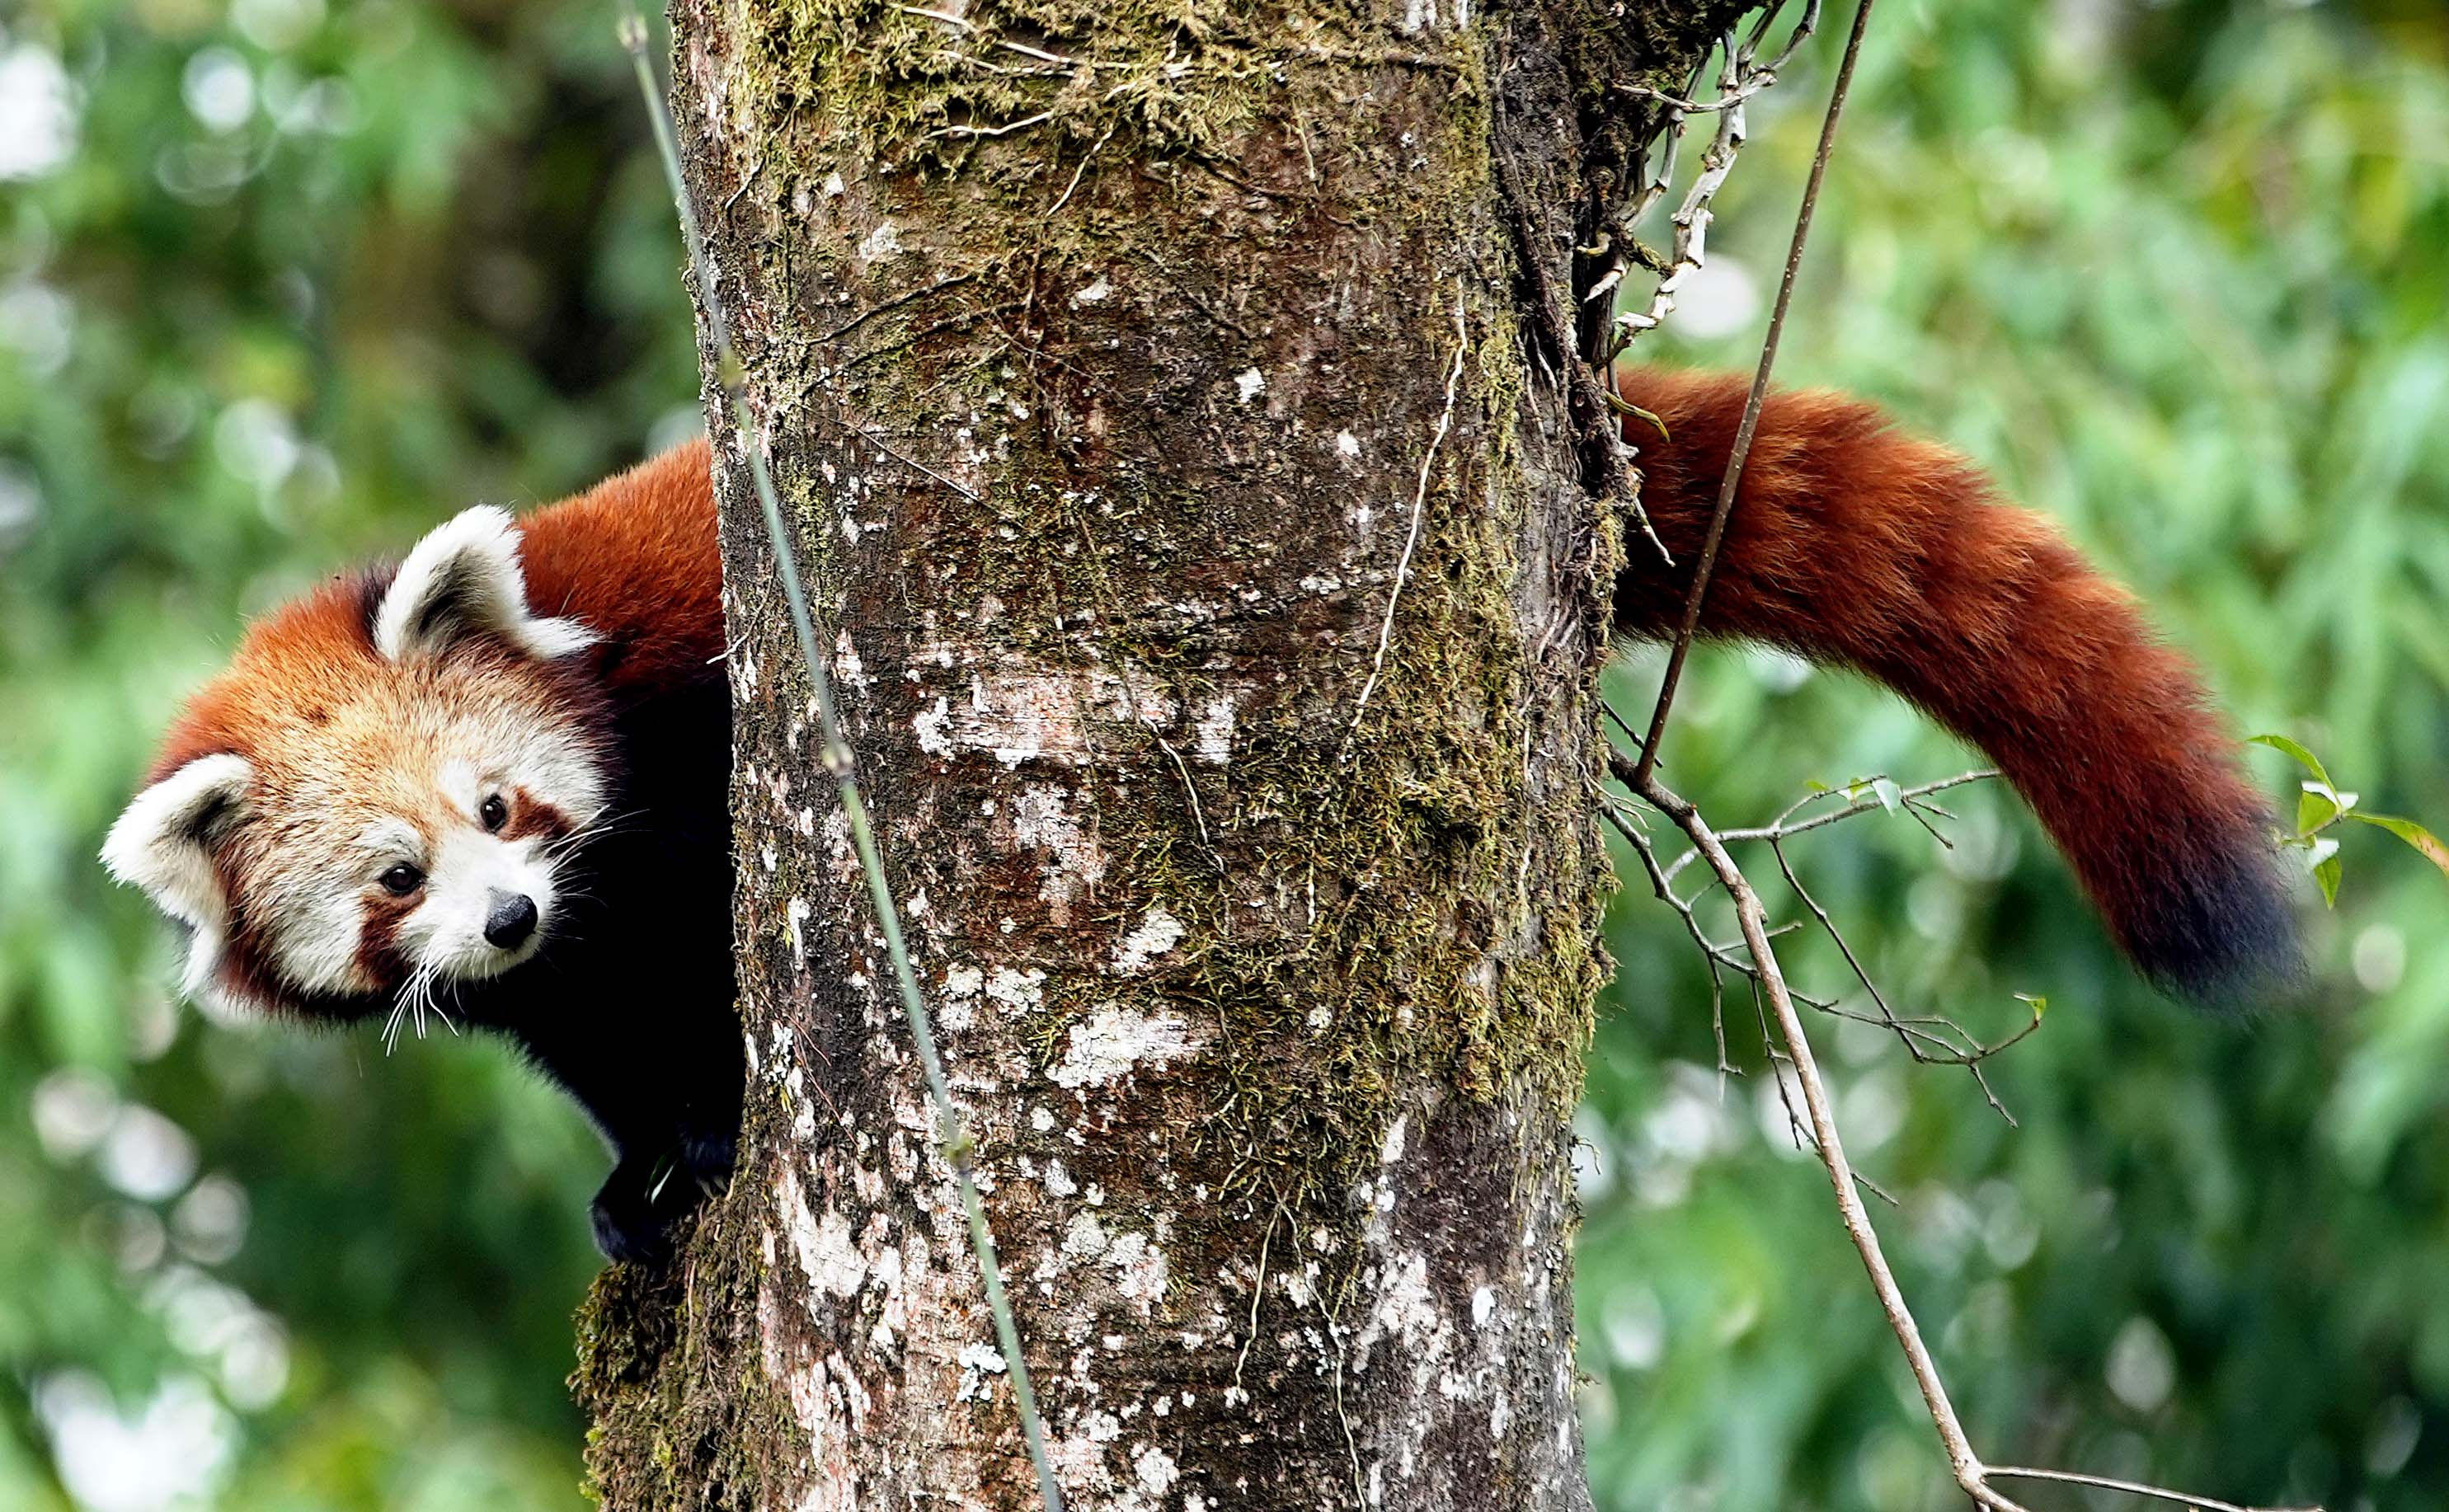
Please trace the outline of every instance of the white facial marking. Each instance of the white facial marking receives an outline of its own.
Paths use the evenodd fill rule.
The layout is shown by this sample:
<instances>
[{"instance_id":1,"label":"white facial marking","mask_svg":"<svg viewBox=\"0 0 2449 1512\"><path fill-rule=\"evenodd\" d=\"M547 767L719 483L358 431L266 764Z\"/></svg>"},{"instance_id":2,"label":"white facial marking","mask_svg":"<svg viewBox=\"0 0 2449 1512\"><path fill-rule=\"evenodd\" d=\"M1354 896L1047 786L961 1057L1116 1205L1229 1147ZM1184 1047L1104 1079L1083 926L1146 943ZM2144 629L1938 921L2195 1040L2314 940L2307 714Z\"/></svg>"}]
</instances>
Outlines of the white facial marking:
<instances>
[{"instance_id":1,"label":"white facial marking","mask_svg":"<svg viewBox=\"0 0 2449 1512\"><path fill-rule=\"evenodd\" d=\"M533 955L545 937L559 896L553 869L540 835L511 841L470 825L456 830L438 846L417 909L403 921L396 939L411 963L446 980L478 980L499 974ZM497 947L486 938L487 925L497 904L523 895L533 902L538 919L532 931L510 947Z\"/></svg>"},{"instance_id":2,"label":"white facial marking","mask_svg":"<svg viewBox=\"0 0 2449 1512\"><path fill-rule=\"evenodd\" d=\"M421 864L423 840L418 831L403 819L386 816L370 825L355 843L355 849L378 861L372 869L376 875L395 863Z\"/></svg>"},{"instance_id":3,"label":"white facial marking","mask_svg":"<svg viewBox=\"0 0 2449 1512\"><path fill-rule=\"evenodd\" d=\"M473 765L468 761L455 759L443 762L438 775L437 784L443 796L460 814L472 818L481 800L483 786Z\"/></svg>"}]
</instances>

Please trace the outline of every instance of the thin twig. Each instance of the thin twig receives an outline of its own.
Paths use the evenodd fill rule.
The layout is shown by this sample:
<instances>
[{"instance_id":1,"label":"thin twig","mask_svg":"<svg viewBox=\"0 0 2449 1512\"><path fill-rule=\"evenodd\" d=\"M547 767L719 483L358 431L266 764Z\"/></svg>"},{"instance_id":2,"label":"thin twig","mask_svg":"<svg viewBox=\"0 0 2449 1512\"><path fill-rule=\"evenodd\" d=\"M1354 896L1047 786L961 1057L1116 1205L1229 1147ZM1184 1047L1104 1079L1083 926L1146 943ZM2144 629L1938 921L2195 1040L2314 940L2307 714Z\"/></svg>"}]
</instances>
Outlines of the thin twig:
<instances>
[{"instance_id":1,"label":"thin twig","mask_svg":"<svg viewBox=\"0 0 2449 1512\"><path fill-rule=\"evenodd\" d=\"M1633 792L1683 830L1732 902L1753 969L1752 974L1803 1101L1812 1142L1833 1188L1842 1223L1870 1278L1875 1294L1900 1346L1959 1488L1986 1512L2027 1512L2023 1506L1989 1484L1992 1479L2021 1478L2090 1486L2192 1505L2209 1512L2282 1512L2233 1504L2133 1483L2065 1472L1986 1466L1975 1451L1883 1251L1858 1189L1861 1182L1844 1151L1823 1080L1772 946L1764 909L1748 880L1697 808L1658 782L1654 775L1642 775Z\"/></svg>"},{"instance_id":2,"label":"thin twig","mask_svg":"<svg viewBox=\"0 0 2449 1512\"><path fill-rule=\"evenodd\" d=\"M868 321L896 309L972 280L975 274L964 272L952 275L881 301L860 313L848 321L814 338L810 344L821 345L833 342L856 330Z\"/></svg>"},{"instance_id":3,"label":"thin twig","mask_svg":"<svg viewBox=\"0 0 2449 1512\"><path fill-rule=\"evenodd\" d=\"M1723 846L1740 839L1768 842L1789 885L1837 945L1879 1010L1876 1016L1848 1010L1836 1002L1789 987L1797 1002L1827 1015L1883 1028L1897 1035L1914 1060L1922 1064L1962 1066L1972 1070L1987 1101L2012 1124L2015 1120L1994 1094L1978 1065L2035 1033L2041 1018L2036 1004L2028 1022L2005 1039L1988 1043L1944 1015L1902 1016L1895 1013L1834 919L1802 883L1781 843L1785 839L1885 808L1884 799L1865 799L1799 822L1793 816L1809 805L1886 778L1873 776L1841 789L1814 792L1787 806L1769 826L1716 832ZM1653 844L1615 807L1617 800L1601 792L1601 815L1631 842L1649 874L1657 896L1675 909L1703 953L1717 991L1717 971L1726 967L1750 977L1755 972L1738 946L1711 940L1698 920L1698 892L1689 898L1674 890L1673 882L1691 862L1704 857L1696 848L1661 866ZM1946 811L1927 802L1926 794L1994 776L1996 772L1984 768L1894 792L1893 801L1930 828L1922 810L1949 817ZM1609 775L1630 787L1636 764L1621 751L1608 756ZM1802 927L1789 923L1770 929L1772 937Z\"/></svg>"},{"instance_id":4,"label":"thin twig","mask_svg":"<svg viewBox=\"0 0 2449 1512\"><path fill-rule=\"evenodd\" d=\"M1273 1230L1284 1211L1281 1203L1271 1214L1268 1225L1263 1235L1262 1249L1258 1259L1250 1311L1245 1330L1245 1336L1237 1357L1232 1377L1232 1388L1240 1390L1244 1371L1251 1348L1255 1341L1257 1325L1265 1284L1268 1254Z\"/></svg>"},{"instance_id":5,"label":"thin twig","mask_svg":"<svg viewBox=\"0 0 2449 1512\"><path fill-rule=\"evenodd\" d=\"M1972 1042L1972 1049L1959 1051L1950 1044L1934 1054L1925 1051L1919 1042L1935 1037L1919 1033L1892 1010L1885 997L1833 918L1802 883L1781 843L1773 840L1770 847L1784 879L1835 944L1878 1010L1880 1024L1895 1032L1907 1051L1917 1062L1958 1064L1968 1071L1990 1105L2011 1127L2017 1122L1992 1088L1981 1062L2038 1030L2042 1012L2035 1006L2027 1024L1996 1046Z\"/></svg>"},{"instance_id":6,"label":"thin twig","mask_svg":"<svg viewBox=\"0 0 2449 1512\"><path fill-rule=\"evenodd\" d=\"M2196 1512L2322 1512L2322 1508L2258 1508L2114 1478L2020 1466L1991 1466L1987 1472L1992 1478L2029 1480L2114 1491L2144 1498L2180 1503Z\"/></svg>"},{"instance_id":7,"label":"thin twig","mask_svg":"<svg viewBox=\"0 0 2449 1512\"><path fill-rule=\"evenodd\" d=\"M1814 211L1831 154L1842 111L1857 64L1874 0L1861 0L1833 88L1795 224L1786 260L1758 364L1687 598L1684 618L1670 653L1656 706L1639 757L1640 775L1649 776L1683 667L1701 617L1703 605L1747 454L1754 438Z\"/></svg>"},{"instance_id":8,"label":"thin twig","mask_svg":"<svg viewBox=\"0 0 2449 1512\"><path fill-rule=\"evenodd\" d=\"M1998 775L1995 769L1978 769L1906 789L1893 787L1882 775L1807 794L1789 805L1767 826L1718 832L1721 844L1757 840L1767 843L1787 884L1834 943L1877 1009L1877 1017L1843 1010L1833 1002L1797 993L1798 1000L1833 1016L1877 1025L1894 1033L1917 1063L1965 1067L1993 1109L2012 1126L2015 1121L1988 1081L1982 1062L2007 1050L2038 1029L2042 1014L2035 999L2029 1021L2004 1040L1987 1043L1945 1015L1898 1016L1834 918L1803 883L1784 847L1785 839L1889 807L1911 814L1942 846L1952 845L1922 811L1953 818L1945 810L1927 801L1928 794ZM1691 901L1672 891L1672 881L1702 853L1696 847L1660 869L1646 845L1642 853L1660 897L1677 909L1710 956L1713 975L1718 965L1743 966L1723 956L1727 947L1707 941L1699 928ZM1887 785L1886 792L1797 822L1794 816L1811 804L1874 785ZM1637 775L1637 765L1622 752L1610 752L1609 773L1630 787Z\"/></svg>"},{"instance_id":9,"label":"thin twig","mask_svg":"<svg viewBox=\"0 0 2449 1512\"><path fill-rule=\"evenodd\" d=\"M1748 35L1741 38L1730 28L1717 47L1725 58L1717 97L1707 102L1640 85L1617 85L1618 92L1661 105L1665 111L1656 130L1666 144L1657 172L1622 206L1611 211L1601 243L1585 251L1611 253L1610 267L1582 297L1591 303L1611 293L1636 263L1660 274L1647 311L1618 314L1608 355L1610 364L1642 333L1659 326L1673 310L1685 281L1707 263L1707 236L1714 219L1713 201L1731 172L1747 132L1745 105L1777 82L1785 64L1817 30L1822 0L1806 0L1802 15L1778 54L1764 64L1758 60L1760 47L1786 0L1764 7ZM1637 224L1666 195L1673 182L1688 115L1714 114L1719 118L1698 172L1669 221L1674 230L1670 253L1664 258L1641 244ZM1707 69L1707 54L1692 75L1696 86Z\"/></svg>"},{"instance_id":10,"label":"thin twig","mask_svg":"<svg viewBox=\"0 0 2449 1512\"><path fill-rule=\"evenodd\" d=\"M1054 112L1050 109L1031 116L996 126L981 127L965 124L949 125L933 133L933 137L995 138L1014 133L1051 119Z\"/></svg>"},{"instance_id":11,"label":"thin twig","mask_svg":"<svg viewBox=\"0 0 2449 1512\"><path fill-rule=\"evenodd\" d=\"M1875 777L1826 790L1809 793L1784 811L1766 827L1720 831L1720 840L1730 844L1745 841L1779 841L1889 806L1887 800L1878 795L1854 799L1844 807L1798 822L1788 822L1801 809L1837 795L1858 791L1880 779ZM1968 784L1999 777L1998 768L1975 769L1896 792L1897 806L1905 807L1929 794ZM1698 852L1688 852L1668 870L1672 877Z\"/></svg>"},{"instance_id":12,"label":"thin twig","mask_svg":"<svg viewBox=\"0 0 2449 1512\"><path fill-rule=\"evenodd\" d=\"M794 631L806 667L820 721L821 763L833 777L890 959L936 1121L939 1150L955 1177L981 1275L983 1293L993 1318L1045 1512L1061 1512L1062 1497L1045 1450L1043 1429L1015 1323L1001 1283L995 1248L973 1168L974 1141L951 1098L925 1003L917 985L892 892L856 775L856 761L845 737L766 460L767 437L748 406L743 374L681 166L673 120L646 55L646 26L633 6L621 20L620 38L630 54L669 182L717 362L717 374L740 431Z\"/></svg>"},{"instance_id":13,"label":"thin twig","mask_svg":"<svg viewBox=\"0 0 2449 1512\"><path fill-rule=\"evenodd\" d=\"M1774 955L1763 906L1748 882L1695 807L1645 775L1635 792L1681 828L1702 852L1732 902L1768 1008L1799 1083L1813 1138L1835 1192L1841 1219L1872 1281L1874 1291L1897 1335L1959 1483L1979 1502L1998 1512L2011 1512L2014 1503L1980 1489L1981 1464L1972 1449L1860 1196L1813 1053Z\"/></svg>"},{"instance_id":14,"label":"thin twig","mask_svg":"<svg viewBox=\"0 0 2449 1512\"><path fill-rule=\"evenodd\" d=\"M993 45L1009 51L1068 70L1085 67L1093 67L1094 64L1085 65L1070 58L998 37L989 38ZM901 12L932 21L964 31L977 31L976 24L963 17L941 11L897 3L894 8Z\"/></svg>"},{"instance_id":15,"label":"thin twig","mask_svg":"<svg viewBox=\"0 0 2449 1512\"><path fill-rule=\"evenodd\" d=\"M1360 727L1370 699L1381 676L1395 622L1397 607L1421 534L1427 492L1437 453L1451 428L1455 412L1457 390L1469 347L1462 291L1458 283L1455 323L1457 347L1445 383L1443 408L1420 466L1408 531L1377 641L1370 672L1357 699L1353 718L1339 755L1339 763L1347 758Z\"/></svg>"}]
</instances>

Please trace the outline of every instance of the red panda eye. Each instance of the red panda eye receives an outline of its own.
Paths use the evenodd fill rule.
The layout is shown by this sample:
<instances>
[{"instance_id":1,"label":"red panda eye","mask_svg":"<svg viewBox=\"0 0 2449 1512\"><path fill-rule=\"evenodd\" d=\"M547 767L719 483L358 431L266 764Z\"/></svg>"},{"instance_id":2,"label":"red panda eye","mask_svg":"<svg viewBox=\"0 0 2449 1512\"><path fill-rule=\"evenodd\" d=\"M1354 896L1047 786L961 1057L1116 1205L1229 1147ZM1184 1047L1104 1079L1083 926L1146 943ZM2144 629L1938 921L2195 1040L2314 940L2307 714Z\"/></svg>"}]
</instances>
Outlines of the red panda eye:
<instances>
[{"instance_id":1,"label":"red panda eye","mask_svg":"<svg viewBox=\"0 0 2449 1512\"><path fill-rule=\"evenodd\" d=\"M508 814L507 806L498 794L486 796L480 806L479 813L480 819L487 831L499 831L506 822Z\"/></svg>"},{"instance_id":2,"label":"red panda eye","mask_svg":"<svg viewBox=\"0 0 2449 1512\"><path fill-rule=\"evenodd\" d=\"M381 885L391 893L403 896L414 891L423 883L424 873L415 867L407 864L397 864L386 871L379 878Z\"/></svg>"}]
</instances>

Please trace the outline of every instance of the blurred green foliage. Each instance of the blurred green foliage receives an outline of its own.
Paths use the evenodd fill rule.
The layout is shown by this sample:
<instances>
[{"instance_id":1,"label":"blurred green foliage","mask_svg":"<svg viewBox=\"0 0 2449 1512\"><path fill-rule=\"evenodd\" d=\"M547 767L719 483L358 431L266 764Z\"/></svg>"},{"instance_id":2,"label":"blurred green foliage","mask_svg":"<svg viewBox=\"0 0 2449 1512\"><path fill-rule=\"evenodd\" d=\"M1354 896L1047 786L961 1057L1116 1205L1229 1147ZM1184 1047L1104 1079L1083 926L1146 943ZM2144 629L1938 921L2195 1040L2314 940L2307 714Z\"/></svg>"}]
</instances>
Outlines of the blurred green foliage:
<instances>
[{"instance_id":1,"label":"blurred green foliage","mask_svg":"<svg viewBox=\"0 0 2449 1512\"><path fill-rule=\"evenodd\" d=\"M695 368L675 232L628 74L601 7L246 0L40 1L0 12L0 1507L164 1507L191 1486L225 1507L576 1507L581 1421L565 1397L572 1309L595 1265L583 1213L605 1161L582 1119L490 1043L407 1043L389 1060L371 1039L212 1027L163 997L176 950L141 899L110 886L92 857L176 699L224 657L244 617L352 561L395 550L468 501L550 498L639 457L656 434L693 425Z\"/></svg>"},{"instance_id":2,"label":"blurred green foliage","mask_svg":"<svg viewBox=\"0 0 2449 1512\"><path fill-rule=\"evenodd\" d=\"M304 1038L208 1026L164 998L172 952L142 900L110 888L90 857L177 697L213 667L244 616L480 497L517 503L575 488L690 426L695 375L671 222L604 8L556 0L30 0L0 22L0 1506L572 1507L581 1426L563 1398L570 1309L593 1266L580 1215L602 1162L578 1117L491 1045ZM2449 821L2449 29L2433 0L2304 5L2256 0L1887 0L1877 20L1781 372L1864 392L1979 457L2136 586L2254 729L2303 738L2382 811ZM1943 853L1907 820L1867 816L1797 845L1805 873L1898 1002L2003 1033L2045 992L2047 1025L1991 1067L2011 1129L1960 1071L1913 1067L1875 1032L1826 1036L1857 1158L1901 1205L1878 1215L1977 1439L1995 1457L2153 1477L2236 1498L2411 1510L2449 1501L2449 952L2426 944L2449 894L2423 860L2382 834L2349 835L2338 912L2307 894L2319 1005L2247 1026L2186 1018L2131 981L2019 809L1975 789ZM1633 889L1610 928L1621 970L1591 1064L1580 1283L1592 1481L1604 1507L1938 1509L1944 1471L1814 1168L1790 1149L1740 999L1728 1025L1746 1077L1720 1083L1702 974L1670 914ZM1674 778L1726 823L1766 815L1816 778L1939 776L1967 759L1884 695L1747 652L1707 652L1687 683L1667 755ZM1753 141L1722 201L1714 267L1649 355L1747 366L1835 52L1826 37L1753 112ZM1826 944L1796 938L1788 958L1803 985L1844 984ZM1657 661L1633 659L1613 691L1642 709ZM2299 774L2258 752L2280 814Z\"/></svg>"}]
</instances>

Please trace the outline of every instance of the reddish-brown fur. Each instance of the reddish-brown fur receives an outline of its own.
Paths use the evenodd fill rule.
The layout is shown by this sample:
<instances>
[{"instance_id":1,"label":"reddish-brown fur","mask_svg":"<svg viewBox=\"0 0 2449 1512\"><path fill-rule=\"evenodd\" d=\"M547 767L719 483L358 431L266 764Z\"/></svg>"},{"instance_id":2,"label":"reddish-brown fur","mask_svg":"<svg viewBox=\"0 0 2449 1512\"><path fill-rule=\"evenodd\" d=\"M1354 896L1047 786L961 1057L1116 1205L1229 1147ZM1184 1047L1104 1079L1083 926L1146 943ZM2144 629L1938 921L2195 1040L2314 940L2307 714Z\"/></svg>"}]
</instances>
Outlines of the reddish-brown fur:
<instances>
[{"instance_id":1,"label":"reddish-brown fur","mask_svg":"<svg viewBox=\"0 0 2449 1512\"><path fill-rule=\"evenodd\" d=\"M1885 682L1997 761L2066 854L2122 946L2157 983L2194 995L2232 996L2293 974L2294 949L2285 894L2271 867L2266 803L2247 781L2200 680L2186 660L2158 641L2125 591L2096 574L2044 518L1996 501L1985 477L1955 452L1895 431L1871 406L1830 392L1796 392L1768 399L1706 601L1705 634L1762 640ZM1632 419L1624 433L1639 450L1643 506L1675 566L1635 533L1615 601L1620 628L1645 638L1670 637L1677 628L1747 392L1740 377L1639 370L1621 378L1625 397L1662 418L1668 435Z\"/></svg>"},{"instance_id":2,"label":"reddish-brown fur","mask_svg":"<svg viewBox=\"0 0 2449 1512\"><path fill-rule=\"evenodd\" d=\"M584 493L521 519L522 555L531 609L540 614L575 618L606 638L605 679L631 700L720 679L725 639L721 603L722 570L706 443L700 438L672 450Z\"/></svg>"},{"instance_id":3,"label":"reddish-brown fur","mask_svg":"<svg viewBox=\"0 0 2449 1512\"><path fill-rule=\"evenodd\" d=\"M221 906L197 904L220 933L201 957L204 995L228 1006L332 1024L358 1023L413 1001L511 1039L583 1104L619 1156L590 1212L599 1244L616 1259L662 1254L668 1226L729 1173L743 1076L731 988L727 705L721 565L705 445L687 445L516 523L525 613L497 587L502 536L485 515L458 530L484 557L467 583L482 596L453 611L430 552L405 583L394 567L339 578L258 622L224 672L197 694L168 734L151 781L164 781L202 756L243 757L244 786L224 815L195 814L160 846L204 841ZM434 958L402 943L427 893L421 871L399 890L374 875L349 879L358 835L403 824L432 846L476 822L515 845L550 844L556 890L536 954L493 974L417 978ZM446 789L491 763L500 819ZM454 612L462 633L402 656L402 634L430 635ZM523 628L569 619L584 629L556 624L543 652Z\"/></svg>"},{"instance_id":4,"label":"reddish-brown fur","mask_svg":"<svg viewBox=\"0 0 2449 1512\"><path fill-rule=\"evenodd\" d=\"M586 656L590 677L622 701L637 701L707 682L723 651L720 558L705 442L699 438L520 520L521 562L533 612L579 619L603 639ZM199 756L222 751L251 752L301 728L320 727L371 664L370 606L391 576L380 572L336 578L305 597L271 613L252 626L228 669L194 696L170 730L147 781L158 780Z\"/></svg>"},{"instance_id":5,"label":"reddish-brown fur","mask_svg":"<svg viewBox=\"0 0 2449 1512\"><path fill-rule=\"evenodd\" d=\"M353 971L314 961L311 984L280 980L264 920L314 922L359 822L407 823L422 832L468 820L437 806L437 770L501 731L519 732L524 761L585 812L568 812L510 777L502 831L570 841L564 936L551 953L451 989L464 1022L506 1033L585 1104L620 1158L590 1210L599 1243L616 1258L664 1254L669 1222L731 1170L744 1069L730 982L729 734L720 556L706 447L689 444L517 524L529 618L501 613L499 525L489 518L492 616L436 654L386 660L374 641L377 622L395 655L437 581L422 565L385 608L392 569L340 579L261 621L169 732L152 781L222 752L244 757L244 795L225 824L187 814L188 842L207 832L228 928L212 969L227 1001L342 1023L382 1012L408 969L398 939L413 905L369 878L357 916ZM2295 960L2285 898L2271 871L2261 809L2187 663L2155 641L2131 603L2035 517L1996 503L1977 472L1944 450L1892 433L1870 408L1828 394L1774 398L1747 466L1702 625L1708 634L1759 639L1874 676L1992 754L2030 800L2133 958L2159 983L2198 995L2230 996L2289 972ZM1645 505L1675 565L1636 537L1616 593L1617 626L1631 636L1673 633L1745 396L1739 380L1635 372L1624 392L1666 420L1668 438L1627 426L1643 457ZM133 850L126 864L157 890L188 885ZM541 652L532 627L555 618L578 621L594 639L561 625Z\"/></svg>"},{"instance_id":6,"label":"reddish-brown fur","mask_svg":"<svg viewBox=\"0 0 2449 1512\"><path fill-rule=\"evenodd\" d=\"M2284 892L2270 867L2264 801L2247 782L2194 671L2154 638L2126 592L2095 574L2045 519L1998 502L1978 470L1948 450L1895 432L1870 406L1816 392L1773 395L1764 413L1707 603L1706 634L1759 640L1862 672L1895 689L1998 761L2065 852L2121 945L2157 983L2196 995L2234 995L2293 971L2293 942ZM722 572L704 442L691 443L521 520L522 562L533 611L580 620L602 638L567 667L530 667L563 697L605 700L619 717L722 683ZM260 754L350 706L351 680L369 664L368 610L389 578L340 579L259 623L225 674L198 696L166 740L156 778L210 751ZM1630 636L1669 636L1677 623L1745 394L1739 377L1634 370L1622 378L1626 397L1664 419L1668 436L1629 421L1626 437L1639 449L1645 507L1674 565L1636 535L1615 597L1618 626ZM241 923L227 968L241 977L260 969ZM553 821L521 812L522 829Z\"/></svg>"}]
</instances>

